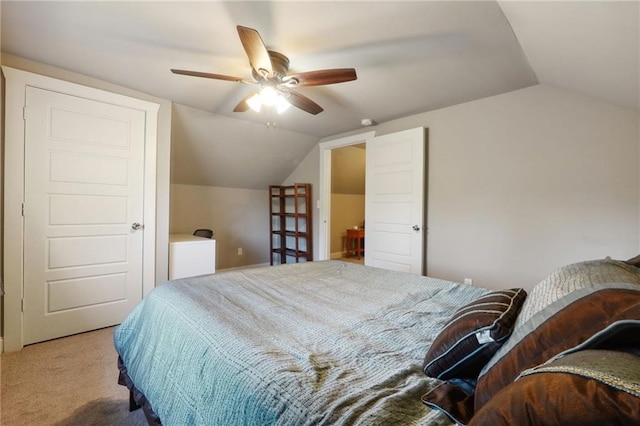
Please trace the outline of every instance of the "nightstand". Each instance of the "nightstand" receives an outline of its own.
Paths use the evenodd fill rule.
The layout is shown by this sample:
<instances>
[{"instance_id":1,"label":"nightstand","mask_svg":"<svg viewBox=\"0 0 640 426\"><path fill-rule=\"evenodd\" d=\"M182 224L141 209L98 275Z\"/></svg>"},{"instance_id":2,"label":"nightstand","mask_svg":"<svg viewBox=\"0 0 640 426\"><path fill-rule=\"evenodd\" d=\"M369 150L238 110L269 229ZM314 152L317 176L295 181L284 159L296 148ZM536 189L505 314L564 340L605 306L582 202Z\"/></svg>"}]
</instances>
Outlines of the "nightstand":
<instances>
[{"instance_id":1,"label":"nightstand","mask_svg":"<svg viewBox=\"0 0 640 426\"><path fill-rule=\"evenodd\" d=\"M347 255L351 255L356 256L359 260L364 254L364 243L365 229L347 229L346 240L346 245Z\"/></svg>"}]
</instances>

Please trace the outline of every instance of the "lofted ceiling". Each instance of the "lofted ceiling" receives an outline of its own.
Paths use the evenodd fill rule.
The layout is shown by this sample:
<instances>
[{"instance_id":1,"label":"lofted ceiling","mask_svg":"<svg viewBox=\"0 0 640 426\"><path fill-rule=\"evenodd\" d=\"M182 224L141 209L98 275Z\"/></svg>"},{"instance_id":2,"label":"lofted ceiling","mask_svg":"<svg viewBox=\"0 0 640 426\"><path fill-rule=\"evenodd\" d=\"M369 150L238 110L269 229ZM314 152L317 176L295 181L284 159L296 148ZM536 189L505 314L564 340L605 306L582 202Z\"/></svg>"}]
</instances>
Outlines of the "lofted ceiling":
<instances>
[{"instance_id":1,"label":"lofted ceiling","mask_svg":"<svg viewBox=\"0 0 640 426\"><path fill-rule=\"evenodd\" d=\"M258 189L283 180L320 138L361 128L360 119L369 118L378 123L544 83L630 108L639 108L639 2L602 1L468 1L264 1L254 2L232 1L106 1L37 2L1 1L1 43L5 53L72 71L174 101L172 182ZM276 129L266 128L267 117L252 111L233 113L234 106L254 87L250 85L171 74L171 67L251 78L251 69L236 30L236 24L258 29L267 47L289 56L291 72L350 67L357 69L358 80L327 86L299 88L299 92L321 105L325 111L315 116L294 108L277 117Z\"/></svg>"}]
</instances>

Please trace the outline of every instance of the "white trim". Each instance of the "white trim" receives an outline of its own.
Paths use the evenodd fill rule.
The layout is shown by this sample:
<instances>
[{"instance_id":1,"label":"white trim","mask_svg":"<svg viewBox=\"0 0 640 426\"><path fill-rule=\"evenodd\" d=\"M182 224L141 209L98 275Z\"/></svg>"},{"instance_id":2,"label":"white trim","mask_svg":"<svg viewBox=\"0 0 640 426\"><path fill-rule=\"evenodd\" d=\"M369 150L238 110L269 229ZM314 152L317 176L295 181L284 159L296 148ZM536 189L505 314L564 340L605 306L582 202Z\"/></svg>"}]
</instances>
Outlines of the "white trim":
<instances>
[{"instance_id":1,"label":"white trim","mask_svg":"<svg viewBox=\"0 0 640 426\"><path fill-rule=\"evenodd\" d=\"M360 134L319 143L319 157L320 161L319 170L319 214L318 247L317 260L325 260L330 259L330 247L329 240L330 236L331 188L331 150L334 149L364 143L367 139L375 137L375 131L371 131Z\"/></svg>"},{"instance_id":2,"label":"white trim","mask_svg":"<svg viewBox=\"0 0 640 426\"><path fill-rule=\"evenodd\" d=\"M341 250L340 252L334 252L330 254L330 259L333 260L340 259L344 257L345 257L345 252L344 254Z\"/></svg>"},{"instance_id":3,"label":"white trim","mask_svg":"<svg viewBox=\"0 0 640 426\"><path fill-rule=\"evenodd\" d=\"M143 297L147 296L155 286L156 260L156 236L157 232L156 225L157 208L156 201L157 161L157 122L159 109L160 105L150 103L149 107L145 112L145 121L146 125L145 134L145 154L144 177L144 197L143 202L144 208L143 217L144 223L143 258Z\"/></svg>"},{"instance_id":4,"label":"white trim","mask_svg":"<svg viewBox=\"0 0 640 426\"><path fill-rule=\"evenodd\" d=\"M12 351L22 349L22 318L21 305L22 301L23 253L23 244L21 204L23 200L24 175L23 171L24 159L24 143L23 108L25 100L26 83L20 80L21 74L16 74L11 70L1 67L6 78L5 93L5 152L3 176L4 190L4 239L3 243L4 263L4 300L3 313L4 343L5 349Z\"/></svg>"},{"instance_id":5,"label":"white trim","mask_svg":"<svg viewBox=\"0 0 640 426\"><path fill-rule=\"evenodd\" d=\"M262 263L260 264L255 264L236 267L227 268L216 271L216 273L220 273L225 272L237 270L248 269L262 267L271 266L270 263Z\"/></svg>"},{"instance_id":6,"label":"white trim","mask_svg":"<svg viewBox=\"0 0 640 426\"><path fill-rule=\"evenodd\" d=\"M107 103L124 106L144 111L146 116L145 147L144 221L146 230L143 245L143 295L148 294L155 285L156 177L157 121L159 108L158 104L129 97L8 67L1 66L6 79L5 94L5 143L4 176L4 281L5 287L3 319L4 333L3 343L8 351L14 351L22 348L22 313L21 306L23 294L23 221L21 205L24 200L24 128L23 111L27 86L34 87Z\"/></svg>"}]
</instances>

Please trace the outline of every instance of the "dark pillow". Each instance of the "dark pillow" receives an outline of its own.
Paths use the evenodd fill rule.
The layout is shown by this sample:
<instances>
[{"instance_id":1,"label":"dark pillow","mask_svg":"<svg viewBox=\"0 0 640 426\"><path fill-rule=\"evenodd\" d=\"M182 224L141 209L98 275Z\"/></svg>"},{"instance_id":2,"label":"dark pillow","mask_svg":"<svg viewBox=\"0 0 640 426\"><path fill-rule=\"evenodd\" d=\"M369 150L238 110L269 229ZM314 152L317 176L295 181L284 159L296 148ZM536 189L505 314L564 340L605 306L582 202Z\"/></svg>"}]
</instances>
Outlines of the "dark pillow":
<instances>
[{"instance_id":1,"label":"dark pillow","mask_svg":"<svg viewBox=\"0 0 640 426\"><path fill-rule=\"evenodd\" d=\"M639 255L625 261L624 262L624 263L640 268L640 255Z\"/></svg>"},{"instance_id":2,"label":"dark pillow","mask_svg":"<svg viewBox=\"0 0 640 426\"><path fill-rule=\"evenodd\" d=\"M585 350L570 354L522 373L520 378L500 391L480 410L475 413L468 426L523 425L627 425L636 424L640 418L640 357L629 353L605 350Z\"/></svg>"},{"instance_id":3,"label":"dark pillow","mask_svg":"<svg viewBox=\"0 0 640 426\"><path fill-rule=\"evenodd\" d=\"M627 320L637 320L640 316L640 287L632 283L628 288L583 288L563 297L536 314L526 323L516 329L508 342L492 360L478 378L475 394L474 408L476 413L500 391L514 381L521 372L540 364L565 351L579 346L590 347L602 346L616 339L612 335L631 327L638 331L640 322ZM637 338L635 342L629 342L635 347L638 343Z\"/></svg>"},{"instance_id":4,"label":"dark pillow","mask_svg":"<svg viewBox=\"0 0 640 426\"><path fill-rule=\"evenodd\" d=\"M474 412L474 401L473 394L468 393L465 389L451 382L444 382L422 396L421 401L431 409L440 411L448 417L454 423L462 425L466 425L472 417Z\"/></svg>"},{"instance_id":5,"label":"dark pillow","mask_svg":"<svg viewBox=\"0 0 640 426\"><path fill-rule=\"evenodd\" d=\"M519 311L526 297L526 292L519 288L490 292L456 311L445 327L436 338L425 357L422 370L429 376L443 380L455 379L476 379L482 368L510 335Z\"/></svg>"}]
</instances>

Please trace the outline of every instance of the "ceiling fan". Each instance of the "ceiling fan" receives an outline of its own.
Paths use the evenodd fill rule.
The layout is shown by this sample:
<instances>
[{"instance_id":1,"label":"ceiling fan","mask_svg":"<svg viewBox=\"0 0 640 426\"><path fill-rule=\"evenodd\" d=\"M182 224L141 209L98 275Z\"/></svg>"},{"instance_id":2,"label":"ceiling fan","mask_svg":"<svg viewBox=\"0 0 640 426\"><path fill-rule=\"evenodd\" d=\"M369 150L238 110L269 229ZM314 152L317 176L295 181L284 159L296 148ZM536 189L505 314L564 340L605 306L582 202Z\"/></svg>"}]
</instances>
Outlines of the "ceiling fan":
<instances>
[{"instance_id":1,"label":"ceiling fan","mask_svg":"<svg viewBox=\"0 0 640 426\"><path fill-rule=\"evenodd\" d=\"M249 84L255 84L261 87L250 93L241 100L234 109L234 112L244 112L250 108L259 111L261 105L273 106L280 112L285 109L291 104L302 110L314 115L323 111L322 107L307 97L294 90L299 87L325 85L357 80L356 69L350 68L319 70L288 75L289 59L284 55L278 52L267 50L259 33L254 29L242 26L236 26L239 36L252 68L252 75L255 81L251 81L238 77L203 72L175 69L171 69L172 73Z\"/></svg>"}]
</instances>

